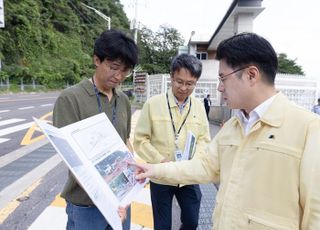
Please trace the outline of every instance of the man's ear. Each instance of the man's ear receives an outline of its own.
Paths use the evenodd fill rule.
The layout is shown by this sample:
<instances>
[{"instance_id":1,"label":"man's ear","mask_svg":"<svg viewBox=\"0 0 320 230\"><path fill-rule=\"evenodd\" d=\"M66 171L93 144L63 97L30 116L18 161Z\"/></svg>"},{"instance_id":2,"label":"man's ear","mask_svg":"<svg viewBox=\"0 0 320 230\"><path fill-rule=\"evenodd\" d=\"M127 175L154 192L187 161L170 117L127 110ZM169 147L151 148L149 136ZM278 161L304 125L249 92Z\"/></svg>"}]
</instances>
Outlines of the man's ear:
<instances>
[{"instance_id":1,"label":"man's ear","mask_svg":"<svg viewBox=\"0 0 320 230\"><path fill-rule=\"evenodd\" d=\"M100 59L95 55L93 57L93 62L96 68L97 67L101 64L101 63Z\"/></svg>"},{"instance_id":2,"label":"man's ear","mask_svg":"<svg viewBox=\"0 0 320 230\"><path fill-rule=\"evenodd\" d=\"M247 70L248 78L249 82L250 80L250 85L254 85L255 84L259 81L260 81L261 76L260 75L259 69L255 66L249 66Z\"/></svg>"}]
</instances>

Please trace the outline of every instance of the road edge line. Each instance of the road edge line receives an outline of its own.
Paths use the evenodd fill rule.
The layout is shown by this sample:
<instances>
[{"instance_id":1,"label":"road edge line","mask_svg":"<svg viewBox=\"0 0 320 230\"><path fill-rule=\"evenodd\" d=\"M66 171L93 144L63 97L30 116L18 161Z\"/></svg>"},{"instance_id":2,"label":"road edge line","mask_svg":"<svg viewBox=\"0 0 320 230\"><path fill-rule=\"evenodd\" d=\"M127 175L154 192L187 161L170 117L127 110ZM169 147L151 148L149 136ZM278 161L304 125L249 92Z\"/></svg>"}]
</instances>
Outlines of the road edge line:
<instances>
[{"instance_id":1,"label":"road edge line","mask_svg":"<svg viewBox=\"0 0 320 230\"><path fill-rule=\"evenodd\" d=\"M14 199L30 186L37 180L44 176L61 162L62 162L62 160L58 154L56 154L50 158L40 165L28 173L24 176L17 180L13 183L8 186L1 191L0 192L0 210L4 208L10 201Z\"/></svg>"}]
</instances>

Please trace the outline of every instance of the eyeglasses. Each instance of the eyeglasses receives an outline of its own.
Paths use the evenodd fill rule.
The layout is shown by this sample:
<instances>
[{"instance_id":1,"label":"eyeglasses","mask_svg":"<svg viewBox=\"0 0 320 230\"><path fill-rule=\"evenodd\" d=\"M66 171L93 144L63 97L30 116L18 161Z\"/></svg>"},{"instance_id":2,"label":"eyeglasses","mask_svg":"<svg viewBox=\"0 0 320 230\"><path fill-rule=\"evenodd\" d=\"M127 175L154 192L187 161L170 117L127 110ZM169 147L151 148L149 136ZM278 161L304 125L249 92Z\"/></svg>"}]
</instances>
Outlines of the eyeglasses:
<instances>
[{"instance_id":1,"label":"eyeglasses","mask_svg":"<svg viewBox=\"0 0 320 230\"><path fill-rule=\"evenodd\" d=\"M173 81L176 85L178 88L182 88L184 86L188 89L194 89L196 85L196 82L192 82L188 81L190 82L185 82L179 79L177 80L173 79Z\"/></svg>"},{"instance_id":2,"label":"eyeglasses","mask_svg":"<svg viewBox=\"0 0 320 230\"><path fill-rule=\"evenodd\" d=\"M225 75L219 76L218 78L219 82L223 84L227 77L233 74L245 69L249 67L250 66L244 66L246 67L242 67L233 71L232 72Z\"/></svg>"},{"instance_id":3,"label":"eyeglasses","mask_svg":"<svg viewBox=\"0 0 320 230\"><path fill-rule=\"evenodd\" d=\"M122 79L123 78L126 78L130 76L132 72L132 68L125 67L121 64L117 62L114 62L106 60L105 62L107 67L108 67L110 71L114 72L116 74L121 74Z\"/></svg>"}]
</instances>

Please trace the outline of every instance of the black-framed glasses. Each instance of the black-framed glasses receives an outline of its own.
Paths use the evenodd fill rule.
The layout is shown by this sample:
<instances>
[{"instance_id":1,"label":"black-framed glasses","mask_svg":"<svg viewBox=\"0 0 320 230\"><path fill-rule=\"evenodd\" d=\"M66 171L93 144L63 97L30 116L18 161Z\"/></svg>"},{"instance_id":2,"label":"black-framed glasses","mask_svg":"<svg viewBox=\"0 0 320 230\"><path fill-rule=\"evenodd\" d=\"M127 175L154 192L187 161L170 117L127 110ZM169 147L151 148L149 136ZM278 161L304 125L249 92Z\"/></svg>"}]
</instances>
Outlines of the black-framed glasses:
<instances>
[{"instance_id":1,"label":"black-framed glasses","mask_svg":"<svg viewBox=\"0 0 320 230\"><path fill-rule=\"evenodd\" d=\"M107 60L106 59L105 63L109 69L111 71L117 74L121 74L122 78L126 78L130 76L132 72L133 69L131 68L126 67L119 63Z\"/></svg>"},{"instance_id":2,"label":"black-framed glasses","mask_svg":"<svg viewBox=\"0 0 320 230\"><path fill-rule=\"evenodd\" d=\"M181 88L185 86L188 90L189 88L190 90L195 88L196 87L196 83L198 82L185 82L179 79L175 80L177 79L173 79L173 81L179 89L180 88Z\"/></svg>"},{"instance_id":3,"label":"black-framed glasses","mask_svg":"<svg viewBox=\"0 0 320 230\"><path fill-rule=\"evenodd\" d=\"M223 84L227 77L233 74L245 69L249 67L250 66L244 66L246 67L241 67L225 75L219 76L218 78L219 82Z\"/></svg>"}]
</instances>

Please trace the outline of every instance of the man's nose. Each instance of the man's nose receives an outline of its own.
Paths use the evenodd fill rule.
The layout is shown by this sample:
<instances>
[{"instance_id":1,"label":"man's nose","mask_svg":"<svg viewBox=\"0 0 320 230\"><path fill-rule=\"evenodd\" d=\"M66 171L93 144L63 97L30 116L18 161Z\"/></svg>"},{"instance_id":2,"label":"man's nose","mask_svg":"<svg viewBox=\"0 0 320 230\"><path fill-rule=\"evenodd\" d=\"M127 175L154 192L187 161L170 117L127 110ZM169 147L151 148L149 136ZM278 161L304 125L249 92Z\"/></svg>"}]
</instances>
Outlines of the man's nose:
<instances>
[{"instance_id":1,"label":"man's nose","mask_svg":"<svg viewBox=\"0 0 320 230\"><path fill-rule=\"evenodd\" d=\"M220 92L223 92L225 88L224 89L224 85L220 82L219 82L217 90Z\"/></svg>"},{"instance_id":2,"label":"man's nose","mask_svg":"<svg viewBox=\"0 0 320 230\"><path fill-rule=\"evenodd\" d=\"M114 74L115 77L119 80L123 80L125 77L123 73L124 72L119 71L115 71Z\"/></svg>"}]
</instances>

